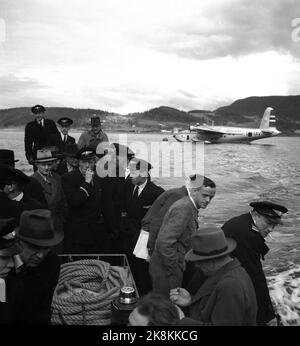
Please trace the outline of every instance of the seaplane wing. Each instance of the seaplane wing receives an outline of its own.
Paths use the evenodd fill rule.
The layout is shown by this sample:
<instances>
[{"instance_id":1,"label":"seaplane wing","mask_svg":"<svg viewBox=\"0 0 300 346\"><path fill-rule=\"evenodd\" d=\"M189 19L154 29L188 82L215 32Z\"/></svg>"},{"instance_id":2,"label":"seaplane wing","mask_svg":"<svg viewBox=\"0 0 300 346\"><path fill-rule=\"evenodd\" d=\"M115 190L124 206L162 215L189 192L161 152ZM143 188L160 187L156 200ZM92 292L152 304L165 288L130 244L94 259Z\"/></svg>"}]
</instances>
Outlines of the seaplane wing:
<instances>
[{"instance_id":1,"label":"seaplane wing","mask_svg":"<svg viewBox=\"0 0 300 346\"><path fill-rule=\"evenodd\" d=\"M198 127L196 130L197 132L202 133L207 133L213 135L213 134L217 136L220 136L226 133L226 132L221 131L210 128L203 127L201 128Z\"/></svg>"},{"instance_id":2,"label":"seaplane wing","mask_svg":"<svg viewBox=\"0 0 300 346\"><path fill-rule=\"evenodd\" d=\"M212 135L213 134L218 135L222 135L226 133L217 129L207 126L202 126L196 125L198 126L190 126L190 130L195 131L202 134L205 133Z\"/></svg>"}]
</instances>

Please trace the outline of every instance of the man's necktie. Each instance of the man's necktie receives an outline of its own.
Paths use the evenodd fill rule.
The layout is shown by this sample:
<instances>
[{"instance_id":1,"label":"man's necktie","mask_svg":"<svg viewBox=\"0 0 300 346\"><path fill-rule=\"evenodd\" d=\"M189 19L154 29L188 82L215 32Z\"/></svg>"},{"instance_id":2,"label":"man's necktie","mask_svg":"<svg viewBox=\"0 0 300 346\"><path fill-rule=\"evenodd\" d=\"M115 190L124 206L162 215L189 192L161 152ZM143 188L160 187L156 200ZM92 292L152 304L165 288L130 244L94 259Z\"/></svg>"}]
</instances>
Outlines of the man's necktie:
<instances>
[{"instance_id":1,"label":"man's necktie","mask_svg":"<svg viewBox=\"0 0 300 346\"><path fill-rule=\"evenodd\" d=\"M135 186L134 191L132 197L133 200L137 200L138 198L138 190L139 190L138 186Z\"/></svg>"},{"instance_id":2,"label":"man's necktie","mask_svg":"<svg viewBox=\"0 0 300 346\"><path fill-rule=\"evenodd\" d=\"M67 137L68 136L64 135L64 139L63 142L66 143L67 139Z\"/></svg>"}]
</instances>

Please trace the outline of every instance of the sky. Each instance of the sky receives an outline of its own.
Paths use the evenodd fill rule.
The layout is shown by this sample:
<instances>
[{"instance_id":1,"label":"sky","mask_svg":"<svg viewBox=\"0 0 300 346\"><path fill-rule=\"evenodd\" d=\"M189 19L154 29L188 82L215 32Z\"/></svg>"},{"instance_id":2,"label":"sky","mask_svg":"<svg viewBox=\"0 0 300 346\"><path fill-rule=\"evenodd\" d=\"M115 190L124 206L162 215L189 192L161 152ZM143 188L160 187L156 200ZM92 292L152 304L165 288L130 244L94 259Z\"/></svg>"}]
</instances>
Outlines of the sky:
<instances>
[{"instance_id":1,"label":"sky","mask_svg":"<svg viewBox=\"0 0 300 346\"><path fill-rule=\"evenodd\" d=\"M300 94L300 0L292 0L111 0L0 0L0 108L27 107L37 104L52 107L94 108L122 114L145 111L154 107L167 106L187 111L198 109L214 110L219 107L227 105L238 99L251 96L290 95Z\"/></svg>"}]
</instances>

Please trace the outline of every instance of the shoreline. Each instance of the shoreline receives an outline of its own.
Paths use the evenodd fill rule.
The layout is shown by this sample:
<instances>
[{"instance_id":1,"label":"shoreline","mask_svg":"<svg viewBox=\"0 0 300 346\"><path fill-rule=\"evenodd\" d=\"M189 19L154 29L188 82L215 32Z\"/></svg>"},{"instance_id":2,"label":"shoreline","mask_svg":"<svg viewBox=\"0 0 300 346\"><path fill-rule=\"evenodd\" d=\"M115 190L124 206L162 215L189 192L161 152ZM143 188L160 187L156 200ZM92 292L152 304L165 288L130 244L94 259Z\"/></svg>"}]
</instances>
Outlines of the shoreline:
<instances>
[{"instance_id":1,"label":"shoreline","mask_svg":"<svg viewBox=\"0 0 300 346\"><path fill-rule=\"evenodd\" d=\"M104 132L109 133L118 133L139 134L143 134L147 133L152 134L159 134L168 136L169 135L173 135L173 132L165 132L146 130L140 130L136 131L130 130L123 129L125 130L115 129L117 130L109 129L111 130L103 129ZM23 131L25 130L25 126L23 127L0 127L0 131L6 132ZM300 137L300 133L283 133L277 136L278 137ZM71 128L70 133L74 132L78 132L79 133L84 131L88 129L76 128Z\"/></svg>"}]
</instances>

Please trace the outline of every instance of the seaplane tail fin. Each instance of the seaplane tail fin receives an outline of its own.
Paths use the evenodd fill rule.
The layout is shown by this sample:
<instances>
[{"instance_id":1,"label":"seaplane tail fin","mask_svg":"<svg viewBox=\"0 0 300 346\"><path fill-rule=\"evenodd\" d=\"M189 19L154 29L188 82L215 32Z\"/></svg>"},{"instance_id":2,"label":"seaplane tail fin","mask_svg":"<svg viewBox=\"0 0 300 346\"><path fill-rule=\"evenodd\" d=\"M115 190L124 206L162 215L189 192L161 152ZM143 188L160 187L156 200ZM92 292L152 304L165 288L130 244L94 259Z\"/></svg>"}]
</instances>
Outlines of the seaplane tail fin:
<instances>
[{"instance_id":1,"label":"seaplane tail fin","mask_svg":"<svg viewBox=\"0 0 300 346\"><path fill-rule=\"evenodd\" d=\"M276 119L274 113L274 109L270 107L269 107L267 108L266 108L261 121L259 128L262 129L275 128L276 126Z\"/></svg>"}]
</instances>

